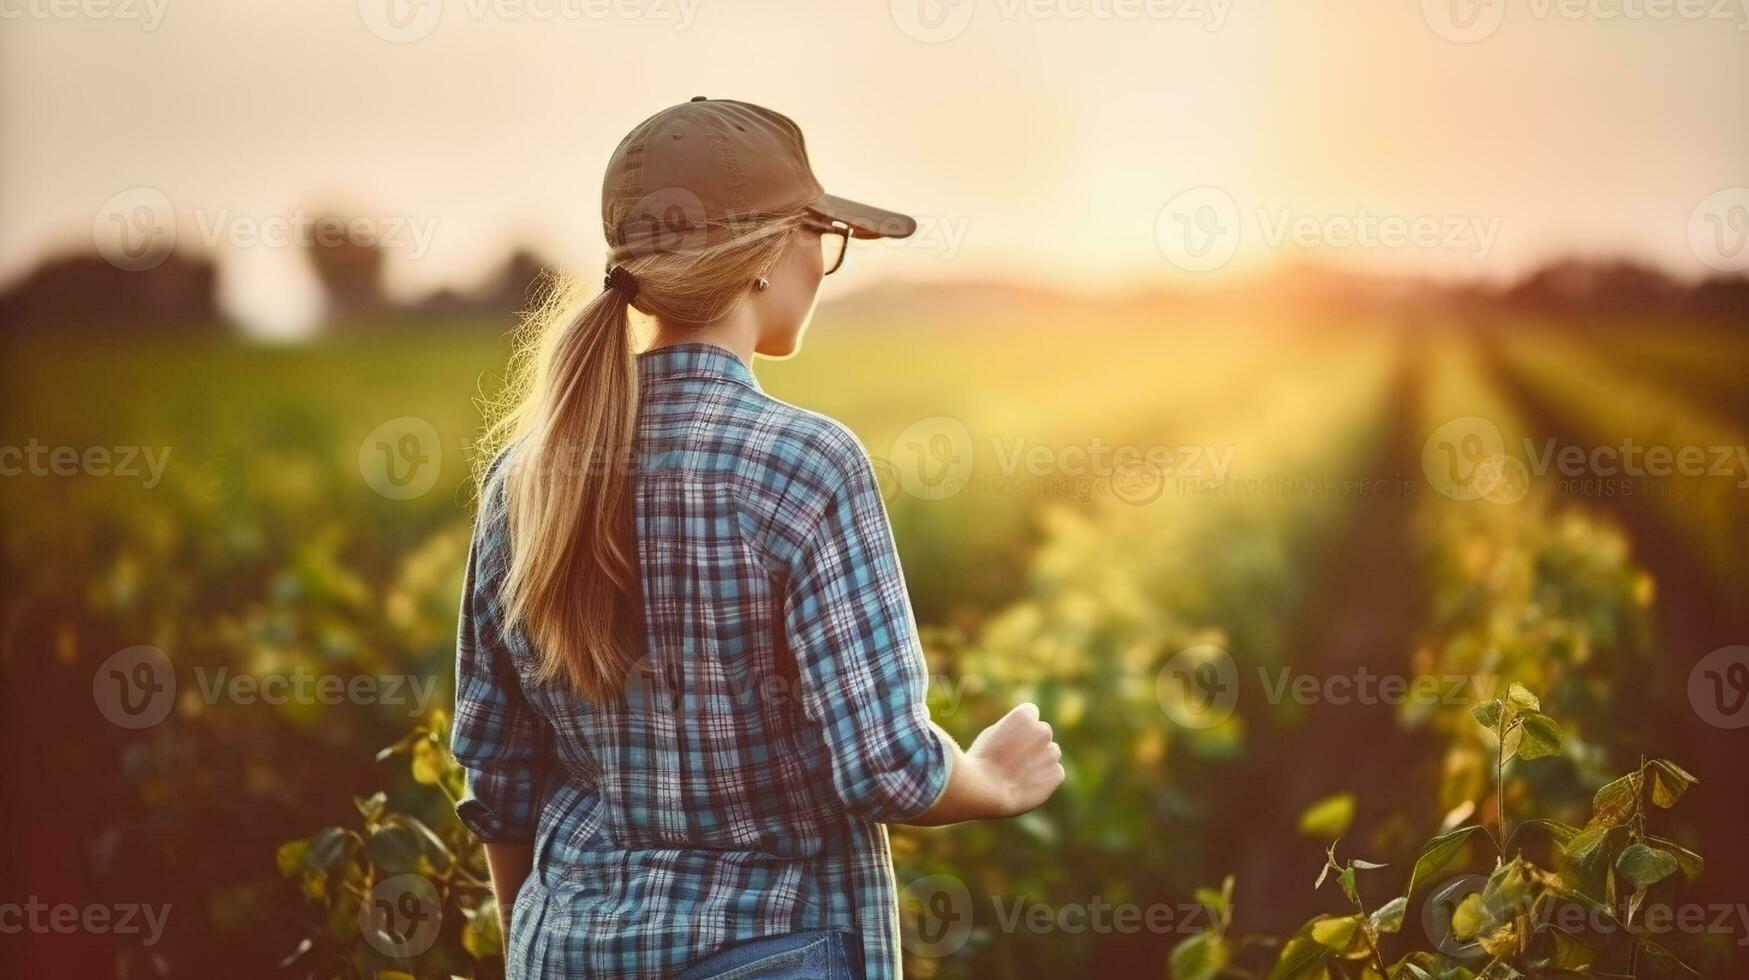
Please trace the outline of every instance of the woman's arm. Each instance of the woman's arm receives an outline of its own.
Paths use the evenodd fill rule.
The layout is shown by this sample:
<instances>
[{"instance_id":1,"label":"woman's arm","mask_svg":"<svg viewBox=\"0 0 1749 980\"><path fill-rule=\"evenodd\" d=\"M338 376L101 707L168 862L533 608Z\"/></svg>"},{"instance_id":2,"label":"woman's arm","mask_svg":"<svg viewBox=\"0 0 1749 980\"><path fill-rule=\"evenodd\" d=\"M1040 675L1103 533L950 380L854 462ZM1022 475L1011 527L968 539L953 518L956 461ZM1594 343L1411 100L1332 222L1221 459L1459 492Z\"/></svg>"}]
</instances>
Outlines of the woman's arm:
<instances>
[{"instance_id":1,"label":"woman's arm","mask_svg":"<svg viewBox=\"0 0 1749 980\"><path fill-rule=\"evenodd\" d=\"M1060 747L1052 739L1051 726L1040 720L1037 706L1025 702L978 735L970 749L962 751L950 736L936 727L950 757L947 786L933 805L904 823L916 826L938 826L971 820L1018 816L1041 805L1065 779Z\"/></svg>"},{"instance_id":2,"label":"woman's arm","mask_svg":"<svg viewBox=\"0 0 1749 980\"><path fill-rule=\"evenodd\" d=\"M532 870L532 844L525 842L486 842L484 846L492 887L498 910L502 935L506 944L510 936L511 912L520 888Z\"/></svg>"}]
</instances>

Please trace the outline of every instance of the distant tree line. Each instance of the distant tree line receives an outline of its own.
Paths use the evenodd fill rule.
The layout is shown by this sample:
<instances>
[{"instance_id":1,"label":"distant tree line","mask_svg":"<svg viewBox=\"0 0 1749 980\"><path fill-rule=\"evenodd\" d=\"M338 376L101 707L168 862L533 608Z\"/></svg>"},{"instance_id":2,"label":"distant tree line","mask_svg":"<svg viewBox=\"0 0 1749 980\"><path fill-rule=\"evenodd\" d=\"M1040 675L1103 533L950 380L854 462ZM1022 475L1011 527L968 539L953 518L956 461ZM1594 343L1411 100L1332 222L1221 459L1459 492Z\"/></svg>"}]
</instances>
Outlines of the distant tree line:
<instances>
[{"instance_id":1,"label":"distant tree line","mask_svg":"<svg viewBox=\"0 0 1749 980\"><path fill-rule=\"evenodd\" d=\"M1690 313L1721 317L1749 326L1749 277L1718 275L1693 284L1679 282L1659 270L1635 262L1564 259L1546 265L1503 287L1392 279L1302 265L1283 270L1272 283L1246 285L1233 296L1247 300L1264 292L1311 309L1364 311L1428 309L1481 312L1504 310L1548 314ZM212 257L177 251L149 270L124 272L93 251L47 259L0 295L0 336L31 331L84 332L223 333L233 330L217 300L217 267ZM306 245L303 250L325 298L327 330L338 333L421 327L448 318L502 329L513 315L536 303L535 286L555 267L528 249L516 250L482 288L469 291L443 288L411 302L396 302L386 295L382 246L343 240L336 243ZM864 299L903 308L916 304L952 309L1001 300L1003 293L1022 287L985 284L880 291ZM1149 293L1162 306L1191 301L1185 293Z\"/></svg>"}]
</instances>

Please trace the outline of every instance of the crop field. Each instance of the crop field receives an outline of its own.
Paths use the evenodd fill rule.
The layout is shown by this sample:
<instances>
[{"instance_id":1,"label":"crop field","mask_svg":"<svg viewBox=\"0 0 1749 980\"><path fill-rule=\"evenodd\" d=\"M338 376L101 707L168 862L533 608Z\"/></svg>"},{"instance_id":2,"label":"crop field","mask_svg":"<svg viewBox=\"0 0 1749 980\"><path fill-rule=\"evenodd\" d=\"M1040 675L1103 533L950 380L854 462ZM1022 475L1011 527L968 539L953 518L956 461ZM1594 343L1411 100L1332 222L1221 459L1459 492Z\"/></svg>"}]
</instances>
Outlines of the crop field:
<instances>
[{"instance_id":1,"label":"crop field","mask_svg":"<svg viewBox=\"0 0 1749 980\"><path fill-rule=\"evenodd\" d=\"M909 976L1469 977L1513 956L1600 975L1686 975L1743 976L1749 923L1621 943L1476 927L1466 959L1439 945L1454 921L1416 880L1481 874L1503 892L1511 829L1557 828L1524 851L1525 881L1547 864L1572 892L1626 911L1624 928L1658 903L1742 908L1749 874L1736 789L1749 674L1712 652L1749 641L1749 474L1735 448L1749 444L1743 336L1716 324L1400 321L1254 315L1169 322L821 322L800 358L755 366L767 392L848 423L875 459L930 664L936 720L964 740L1023 698L1037 701L1065 750L1068 783L1046 807L1013 822L893 832ZM0 370L4 444L40 461L0 480L6 582L0 666L6 736L52 750L23 760L5 808L13 866L94 897L167 903L173 913L161 943L90 942L73 963L25 958L14 975L173 975L175 963L222 958L244 976L468 976L498 955L479 849L450 813L456 773L440 746L452 689L455 613L471 519L471 445L509 349L495 325L452 323L287 346L120 336L9 343ZM437 881L440 935L417 956L396 957L364 937L373 885L397 872ZM101 690L111 657L141 645L165 652L175 694L161 723L130 728ZM1607 809L1620 775L1664 800L1667 758L1698 778L1677 809ZM1624 462L1623 443L1703 454L1701 472ZM1643 882L1634 847L1673 856L1682 870ZM63 476L52 462L58 447L107 450Z\"/></svg>"}]
</instances>

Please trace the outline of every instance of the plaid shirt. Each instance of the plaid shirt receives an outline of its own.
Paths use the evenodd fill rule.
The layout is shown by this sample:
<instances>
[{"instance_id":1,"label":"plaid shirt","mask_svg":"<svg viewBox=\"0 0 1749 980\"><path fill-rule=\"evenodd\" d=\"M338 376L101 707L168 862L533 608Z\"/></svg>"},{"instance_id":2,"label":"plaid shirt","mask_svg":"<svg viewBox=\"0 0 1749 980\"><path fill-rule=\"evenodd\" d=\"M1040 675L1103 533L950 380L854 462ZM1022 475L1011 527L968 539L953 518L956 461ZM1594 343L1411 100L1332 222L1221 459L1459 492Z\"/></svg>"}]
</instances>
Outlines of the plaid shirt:
<instances>
[{"instance_id":1,"label":"plaid shirt","mask_svg":"<svg viewBox=\"0 0 1749 980\"><path fill-rule=\"evenodd\" d=\"M508 561L501 479L488 479L471 549L461 612L453 750L470 779L458 816L485 841L532 841L535 868L518 895L507 956L511 977L668 975L736 941L802 930L837 929L859 934L870 978L899 973L897 907L885 822L900 822L928 808L946 787L949 760L925 708L926 669L885 511L868 458L845 426L763 395L747 366L721 347L686 343L642 354L634 481L646 652L620 700L592 704L561 683L537 683L535 656L521 630L505 630L498 595Z\"/></svg>"}]
</instances>

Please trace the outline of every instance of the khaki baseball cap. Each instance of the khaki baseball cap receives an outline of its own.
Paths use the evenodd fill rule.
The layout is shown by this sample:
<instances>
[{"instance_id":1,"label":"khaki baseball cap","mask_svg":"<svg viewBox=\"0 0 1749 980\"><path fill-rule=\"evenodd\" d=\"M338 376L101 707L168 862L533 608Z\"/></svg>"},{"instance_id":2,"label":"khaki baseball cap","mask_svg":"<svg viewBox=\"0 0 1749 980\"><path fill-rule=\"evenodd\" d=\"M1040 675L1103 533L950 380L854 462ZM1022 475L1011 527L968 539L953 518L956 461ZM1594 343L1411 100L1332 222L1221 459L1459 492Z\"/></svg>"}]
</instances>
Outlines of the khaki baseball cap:
<instances>
[{"instance_id":1,"label":"khaki baseball cap","mask_svg":"<svg viewBox=\"0 0 1749 980\"><path fill-rule=\"evenodd\" d=\"M620 142L609 162L603 184L603 224L608 243L633 255L681 250L729 238L736 224L768 215L806 209L825 219L843 222L858 239L903 238L915 232L916 222L909 216L826 193L810 168L801 129L785 115L750 103L701 96L661 111L640 123Z\"/></svg>"}]
</instances>

